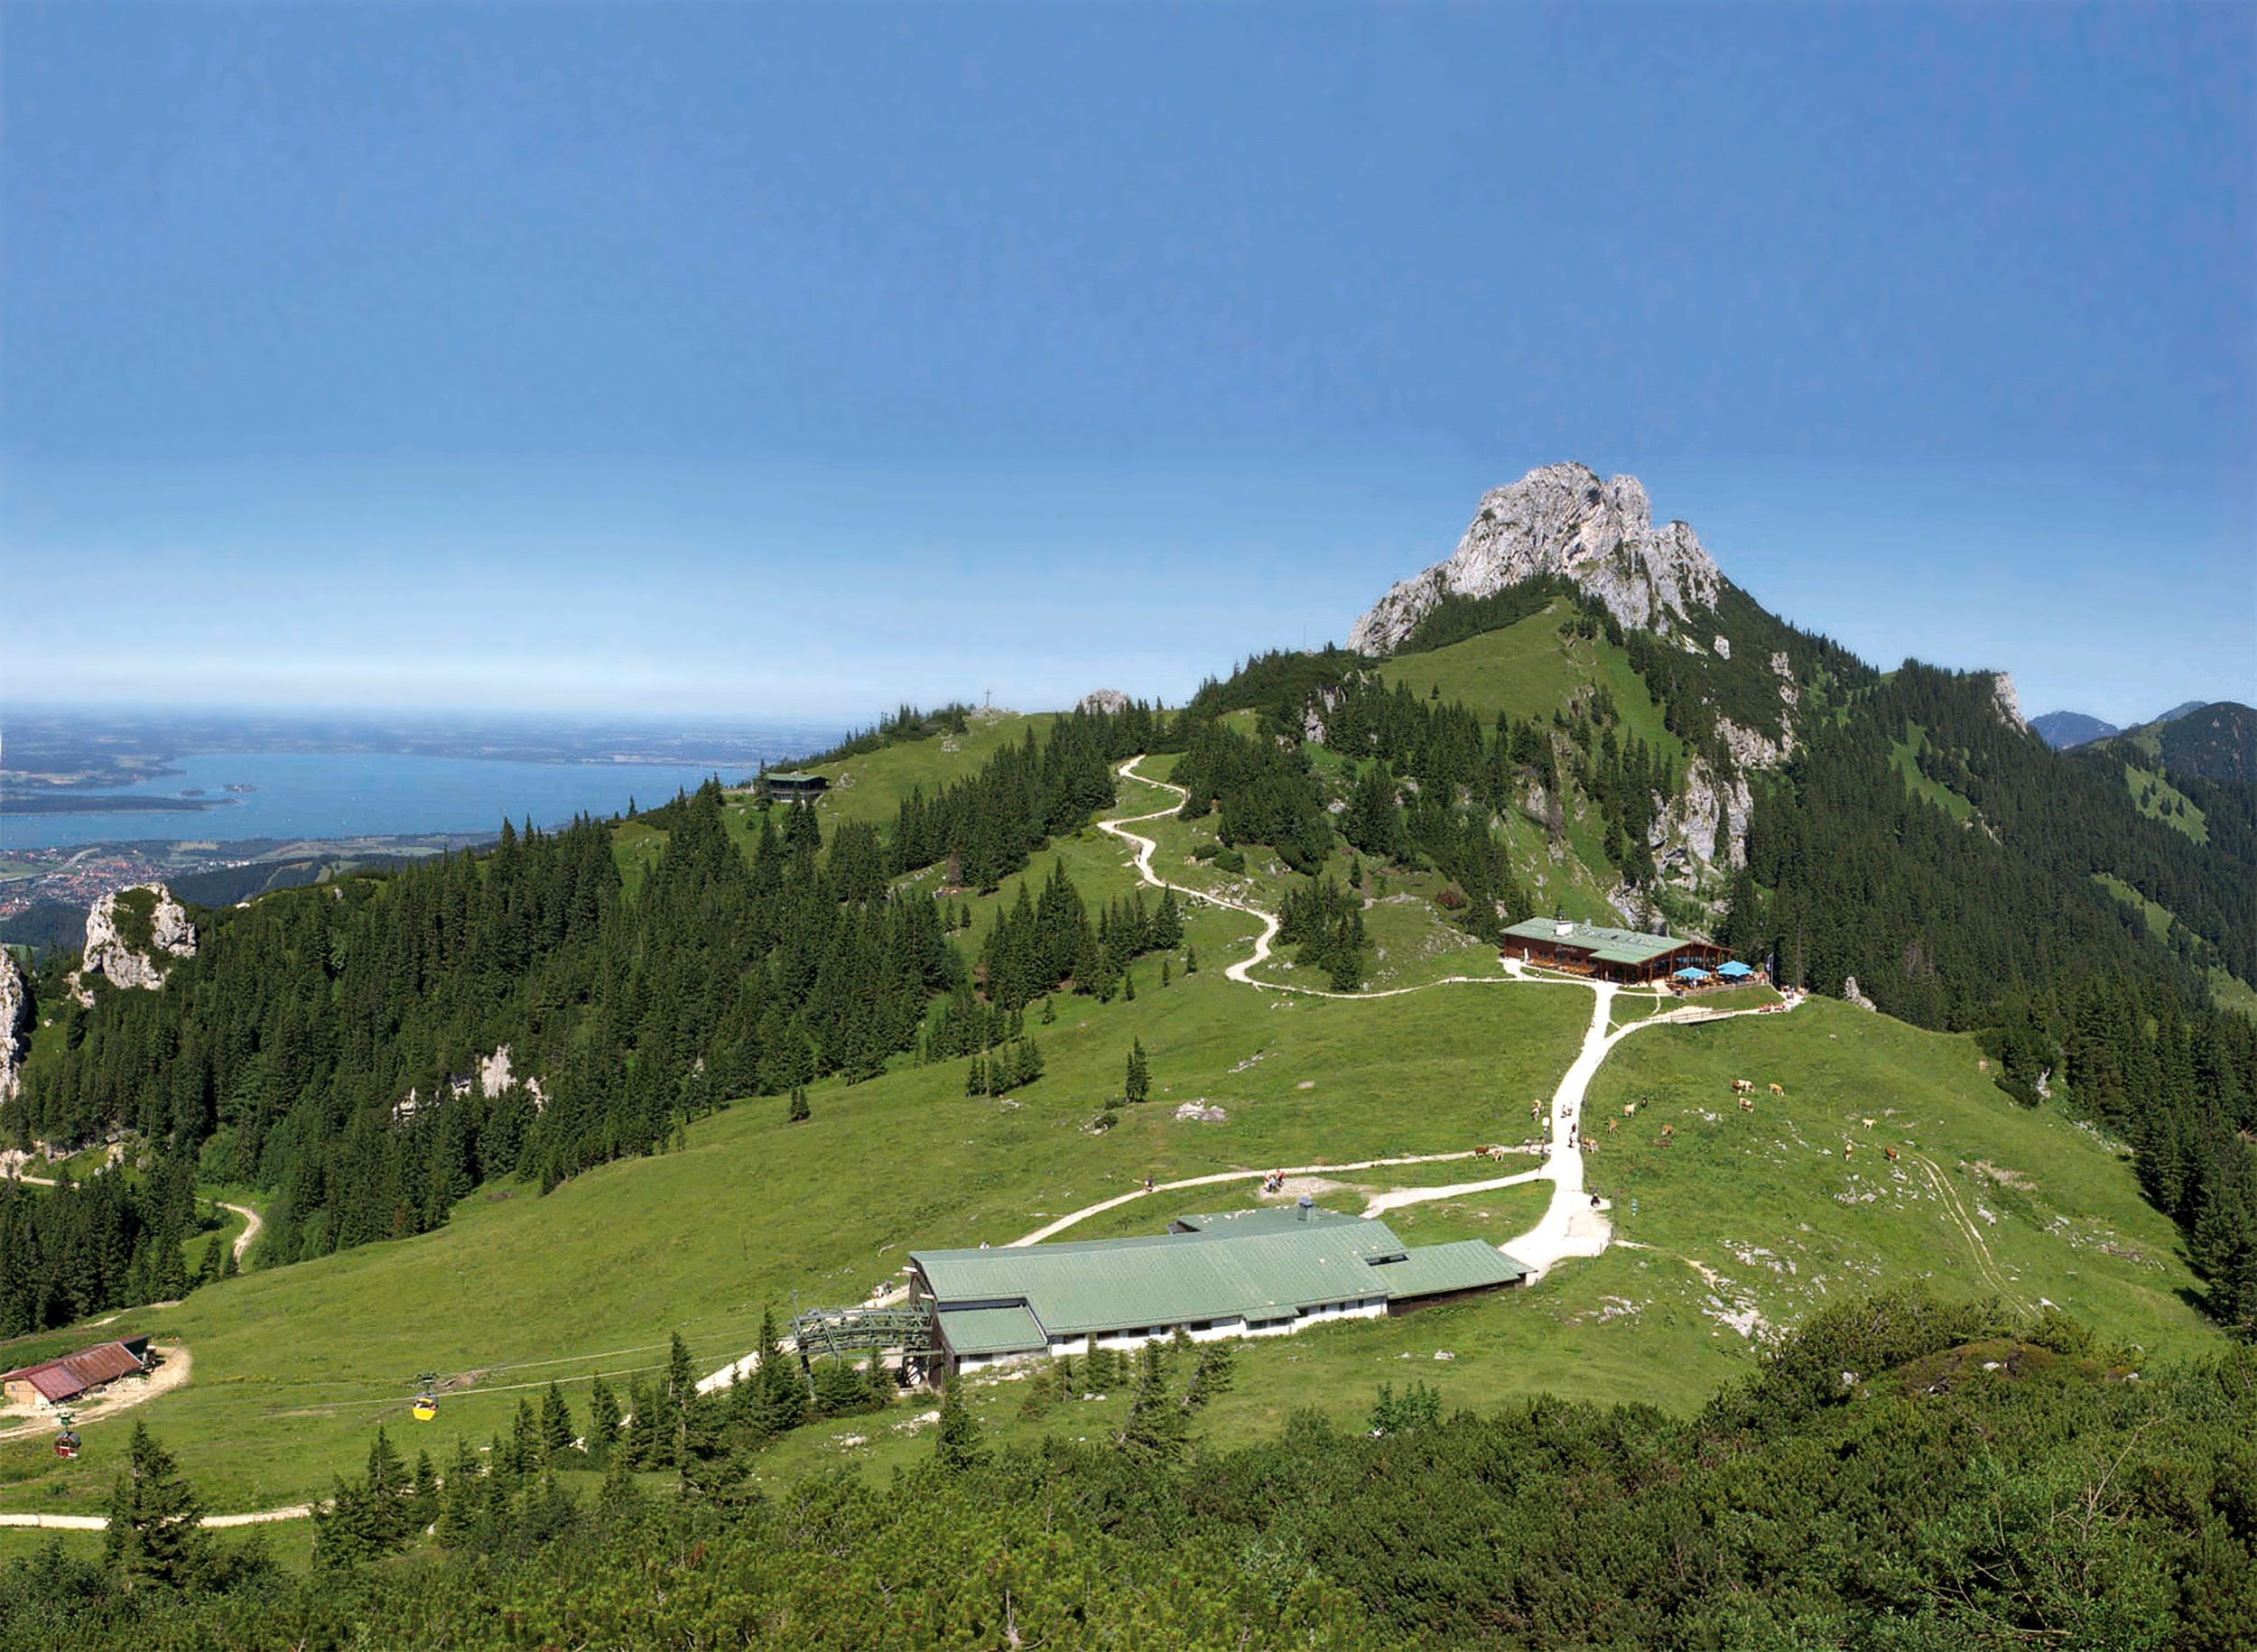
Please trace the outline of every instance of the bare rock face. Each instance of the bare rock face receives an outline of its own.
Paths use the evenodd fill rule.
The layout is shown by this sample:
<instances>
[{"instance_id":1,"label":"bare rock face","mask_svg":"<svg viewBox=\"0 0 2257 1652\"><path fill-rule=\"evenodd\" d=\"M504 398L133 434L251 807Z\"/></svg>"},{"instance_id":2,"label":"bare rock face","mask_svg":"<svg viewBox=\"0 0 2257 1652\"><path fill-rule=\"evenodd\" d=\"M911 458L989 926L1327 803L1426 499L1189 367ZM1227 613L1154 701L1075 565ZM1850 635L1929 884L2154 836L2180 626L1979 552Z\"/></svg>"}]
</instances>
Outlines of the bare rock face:
<instances>
[{"instance_id":1,"label":"bare rock face","mask_svg":"<svg viewBox=\"0 0 2257 1652\"><path fill-rule=\"evenodd\" d=\"M1846 977L1844 983L1843 997L1846 1003L1869 1011L1877 1011L1878 1007L1860 988L1854 975Z\"/></svg>"},{"instance_id":2,"label":"bare rock face","mask_svg":"<svg viewBox=\"0 0 2257 1652\"><path fill-rule=\"evenodd\" d=\"M26 983L12 954L0 950L0 1103L15 1098L20 1091L22 1063L29 1051L30 1022L29 995Z\"/></svg>"},{"instance_id":3,"label":"bare rock face","mask_svg":"<svg viewBox=\"0 0 2257 1652\"><path fill-rule=\"evenodd\" d=\"M2018 696L2011 675L2005 672L1993 673L1993 705L2002 721L2017 730L2027 731L2028 725L2019 710Z\"/></svg>"},{"instance_id":4,"label":"bare rock face","mask_svg":"<svg viewBox=\"0 0 2257 1652\"><path fill-rule=\"evenodd\" d=\"M1601 599L1623 626L1664 631L1695 607L1713 608L1721 591L1722 573L1690 526L1681 522L1653 528L1649 498L1636 478L1622 476L1605 482L1586 467L1570 462L1532 470L1518 483L1489 492L1450 559L1396 586L1351 630L1349 647L1366 654L1385 654L1405 640L1421 618L1448 595L1483 597L1539 574L1561 575Z\"/></svg>"},{"instance_id":5,"label":"bare rock face","mask_svg":"<svg viewBox=\"0 0 2257 1652\"><path fill-rule=\"evenodd\" d=\"M1078 709L1085 712L1099 713L1118 713L1128 709L1131 702L1127 692L1114 689L1098 689L1085 695L1079 703Z\"/></svg>"},{"instance_id":6,"label":"bare rock face","mask_svg":"<svg viewBox=\"0 0 2257 1652\"><path fill-rule=\"evenodd\" d=\"M97 899L88 912L80 974L98 973L118 988L161 988L170 960L194 956L198 943L186 911L163 885L156 884L106 894Z\"/></svg>"}]
</instances>

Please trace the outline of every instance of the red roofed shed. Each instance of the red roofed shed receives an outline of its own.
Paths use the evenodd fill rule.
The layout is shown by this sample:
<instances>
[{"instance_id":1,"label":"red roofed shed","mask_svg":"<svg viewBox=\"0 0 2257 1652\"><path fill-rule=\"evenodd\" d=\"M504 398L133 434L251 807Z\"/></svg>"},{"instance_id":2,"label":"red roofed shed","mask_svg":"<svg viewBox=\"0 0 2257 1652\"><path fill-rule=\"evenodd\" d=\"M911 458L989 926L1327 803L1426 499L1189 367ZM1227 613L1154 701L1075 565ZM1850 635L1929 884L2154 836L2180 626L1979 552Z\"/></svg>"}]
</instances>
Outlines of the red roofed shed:
<instances>
[{"instance_id":1,"label":"red roofed shed","mask_svg":"<svg viewBox=\"0 0 2257 1652\"><path fill-rule=\"evenodd\" d=\"M149 1338L142 1337L103 1344L37 1365L0 1373L0 1390L9 1406L62 1405L122 1377L137 1374L145 1370Z\"/></svg>"}]
</instances>

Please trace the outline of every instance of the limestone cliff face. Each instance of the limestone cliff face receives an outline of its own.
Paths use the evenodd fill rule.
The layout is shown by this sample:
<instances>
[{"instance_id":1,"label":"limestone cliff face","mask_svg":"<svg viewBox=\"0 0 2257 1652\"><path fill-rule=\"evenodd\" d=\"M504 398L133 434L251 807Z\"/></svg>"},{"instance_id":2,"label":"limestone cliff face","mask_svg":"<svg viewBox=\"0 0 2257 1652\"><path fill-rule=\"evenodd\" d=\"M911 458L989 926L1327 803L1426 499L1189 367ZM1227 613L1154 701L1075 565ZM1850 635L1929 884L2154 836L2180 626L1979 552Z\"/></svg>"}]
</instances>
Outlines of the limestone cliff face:
<instances>
[{"instance_id":1,"label":"limestone cliff face","mask_svg":"<svg viewBox=\"0 0 2257 1652\"><path fill-rule=\"evenodd\" d=\"M1634 477L1602 479L1586 467L1570 462L1534 469L1517 483L1489 492L1451 558L1392 588L1351 630L1349 647L1374 655L1391 652L1445 596L1484 597L1539 574L1561 575L1599 599L1624 626L1666 631L1695 608L1714 608L1722 589L1722 573L1690 526L1679 521L1655 529L1646 491Z\"/></svg>"},{"instance_id":2,"label":"limestone cliff face","mask_svg":"<svg viewBox=\"0 0 2257 1652\"><path fill-rule=\"evenodd\" d=\"M2029 726L2020 712L2018 696L2011 673L2000 672L1993 673L1993 703L2002 720L2017 730L2026 730Z\"/></svg>"},{"instance_id":3,"label":"limestone cliff face","mask_svg":"<svg viewBox=\"0 0 2257 1652\"><path fill-rule=\"evenodd\" d=\"M163 885L155 884L103 895L90 906L80 975L99 973L116 988L152 988L161 987L171 960L193 956L197 951L196 934L186 913ZM145 934L135 921L145 908Z\"/></svg>"},{"instance_id":4,"label":"limestone cliff face","mask_svg":"<svg viewBox=\"0 0 2257 1652\"><path fill-rule=\"evenodd\" d=\"M0 950L0 1102L14 1099L20 1091L22 1063L28 1053L31 1030L29 996L26 982L12 955Z\"/></svg>"}]
</instances>

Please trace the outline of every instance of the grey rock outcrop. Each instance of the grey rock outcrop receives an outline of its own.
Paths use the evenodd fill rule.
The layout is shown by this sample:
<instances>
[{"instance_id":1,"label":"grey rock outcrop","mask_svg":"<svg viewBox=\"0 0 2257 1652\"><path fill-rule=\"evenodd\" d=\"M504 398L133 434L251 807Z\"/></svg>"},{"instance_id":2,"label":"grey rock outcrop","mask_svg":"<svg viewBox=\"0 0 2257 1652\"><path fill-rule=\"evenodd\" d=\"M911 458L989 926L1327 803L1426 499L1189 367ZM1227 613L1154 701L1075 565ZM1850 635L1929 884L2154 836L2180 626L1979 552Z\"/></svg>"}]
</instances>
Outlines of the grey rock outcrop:
<instances>
[{"instance_id":1,"label":"grey rock outcrop","mask_svg":"<svg viewBox=\"0 0 2257 1652\"><path fill-rule=\"evenodd\" d=\"M195 933L184 908L163 884L153 884L99 896L88 911L80 974L99 973L114 986L130 988L161 988L170 960L194 956L197 947ZM147 951L139 950L120 928L120 901L140 890L149 891L154 897L149 910Z\"/></svg>"},{"instance_id":2,"label":"grey rock outcrop","mask_svg":"<svg viewBox=\"0 0 2257 1652\"><path fill-rule=\"evenodd\" d=\"M1128 709L1130 703L1129 696L1124 691L1114 689L1098 689L1085 695L1079 703L1078 709L1085 712L1117 713Z\"/></svg>"},{"instance_id":3,"label":"grey rock outcrop","mask_svg":"<svg viewBox=\"0 0 2257 1652\"><path fill-rule=\"evenodd\" d=\"M1845 978L1843 989L1843 999L1850 1005L1870 1011L1877 1011L1878 1007L1874 1001L1862 992L1855 977L1852 975Z\"/></svg>"},{"instance_id":4,"label":"grey rock outcrop","mask_svg":"<svg viewBox=\"0 0 2257 1652\"><path fill-rule=\"evenodd\" d=\"M1993 704L2002 720L2016 730L2027 730L2029 726L2020 711L2017 693L2011 674L2004 672L1993 673Z\"/></svg>"},{"instance_id":5,"label":"grey rock outcrop","mask_svg":"<svg viewBox=\"0 0 2257 1652\"><path fill-rule=\"evenodd\" d=\"M1624 476L1604 481L1582 464L1566 463L1534 469L1517 483L1488 492L1452 557L1410 580L1398 583L1351 630L1349 647L1378 655L1394 649L1445 596L1484 597L1538 574L1559 574L1601 599L1623 625L1664 631L1695 608L1714 608L1723 576L1690 526L1679 521L1655 529L1646 492L1635 478Z\"/></svg>"},{"instance_id":6,"label":"grey rock outcrop","mask_svg":"<svg viewBox=\"0 0 2257 1652\"><path fill-rule=\"evenodd\" d=\"M0 950L0 1102L14 1099L20 1091L22 1063L28 1052L31 1027L28 987L13 956Z\"/></svg>"}]
</instances>

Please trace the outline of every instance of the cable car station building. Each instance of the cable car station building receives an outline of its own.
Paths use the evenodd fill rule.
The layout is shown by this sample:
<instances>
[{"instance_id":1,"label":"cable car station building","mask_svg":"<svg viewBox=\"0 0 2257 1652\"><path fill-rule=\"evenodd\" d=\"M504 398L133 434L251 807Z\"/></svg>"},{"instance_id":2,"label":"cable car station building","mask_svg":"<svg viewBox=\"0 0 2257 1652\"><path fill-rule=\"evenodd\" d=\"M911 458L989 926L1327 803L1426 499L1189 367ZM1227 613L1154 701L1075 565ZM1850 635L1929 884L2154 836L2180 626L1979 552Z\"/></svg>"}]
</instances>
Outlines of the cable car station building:
<instances>
[{"instance_id":1,"label":"cable car station building","mask_svg":"<svg viewBox=\"0 0 2257 1652\"><path fill-rule=\"evenodd\" d=\"M813 803L822 798L829 788L829 780L822 775L797 773L761 773L753 783L753 800L759 803L804 802Z\"/></svg>"},{"instance_id":2,"label":"cable car station building","mask_svg":"<svg viewBox=\"0 0 2257 1652\"><path fill-rule=\"evenodd\" d=\"M1299 1207L1273 1207L1180 1218L1160 1235L1015 1248L918 1251L910 1255L910 1306L932 1323L932 1369L943 1376L1031 1357L1082 1354L1095 1347L1127 1349L1183 1331L1196 1341L1289 1333L1338 1319L1381 1317L1525 1281L1528 1268L1481 1240L1408 1248L1384 1224L1318 1208L1305 1199Z\"/></svg>"},{"instance_id":3,"label":"cable car station building","mask_svg":"<svg viewBox=\"0 0 2257 1652\"><path fill-rule=\"evenodd\" d=\"M1732 958L1727 949L1709 942L1600 926L1570 920L1533 918L1506 928L1502 951L1506 958L1622 984L1649 984L1690 970L1716 970Z\"/></svg>"}]
</instances>

